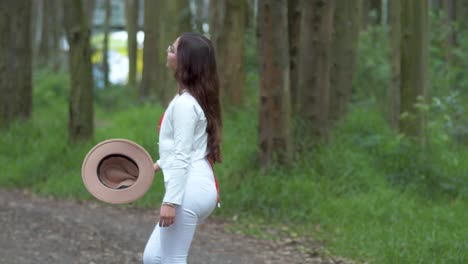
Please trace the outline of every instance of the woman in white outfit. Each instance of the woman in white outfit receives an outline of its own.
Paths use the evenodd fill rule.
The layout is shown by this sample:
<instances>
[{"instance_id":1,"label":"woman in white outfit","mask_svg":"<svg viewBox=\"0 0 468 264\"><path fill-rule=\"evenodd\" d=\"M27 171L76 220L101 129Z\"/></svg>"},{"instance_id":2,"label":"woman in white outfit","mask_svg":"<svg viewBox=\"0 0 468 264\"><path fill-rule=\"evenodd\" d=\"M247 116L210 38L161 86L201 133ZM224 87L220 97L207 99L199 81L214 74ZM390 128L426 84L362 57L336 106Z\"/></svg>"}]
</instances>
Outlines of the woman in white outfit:
<instances>
[{"instance_id":1,"label":"woman in white outfit","mask_svg":"<svg viewBox=\"0 0 468 264\"><path fill-rule=\"evenodd\" d=\"M178 85L178 93L168 106L160 122L159 141L159 159L154 166L156 171L162 170L164 177L165 193L160 210L160 218L145 247L143 258L144 264L155 263L187 263L187 256L197 225L207 217L213 211L216 206L218 194L216 181L211 164L222 160L220 151L222 122L219 98L219 84L213 47L211 41L202 35L194 33L184 33L167 49L167 67L173 71Z\"/></svg>"}]
</instances>

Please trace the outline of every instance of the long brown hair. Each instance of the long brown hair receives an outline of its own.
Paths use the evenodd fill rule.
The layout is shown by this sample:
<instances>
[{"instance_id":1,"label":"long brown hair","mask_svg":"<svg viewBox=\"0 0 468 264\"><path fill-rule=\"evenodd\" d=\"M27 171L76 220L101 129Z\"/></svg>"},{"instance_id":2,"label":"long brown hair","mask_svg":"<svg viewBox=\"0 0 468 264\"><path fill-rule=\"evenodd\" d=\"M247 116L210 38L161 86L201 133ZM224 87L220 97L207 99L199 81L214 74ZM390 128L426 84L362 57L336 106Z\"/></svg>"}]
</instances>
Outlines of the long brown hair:
<instances>
[{"instance_id":1,"label":"long brown hair","mask_svg":"<svg viewBox=\"0 0 468 264\"><path fill-rule=\"evenodd\" d=\"M175 73L175 79L182 84L184 89L187 89L192 96L196 99L202 108L207 119L208 146L208 159L212 162L222 162L221 149L222 128L221 109L219 95L219 83L215 55L213 46L210 40L201 34L193 33L183 33L179 39L177 50L177 67Z\"/></svg>"}]
</instances>

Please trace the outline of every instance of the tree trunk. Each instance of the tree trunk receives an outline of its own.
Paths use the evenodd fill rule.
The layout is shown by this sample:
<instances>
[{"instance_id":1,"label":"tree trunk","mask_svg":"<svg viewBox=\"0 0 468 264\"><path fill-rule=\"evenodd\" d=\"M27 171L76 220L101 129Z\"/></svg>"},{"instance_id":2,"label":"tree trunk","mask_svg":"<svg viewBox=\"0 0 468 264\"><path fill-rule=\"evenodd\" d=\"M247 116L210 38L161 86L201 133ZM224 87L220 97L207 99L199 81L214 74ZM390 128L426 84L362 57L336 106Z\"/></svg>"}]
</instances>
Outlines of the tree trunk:
<instances>
[{"instance_id":1,"label":"tree trunk","mask_svg":"<svg viewBox=\"0 0 468 264\"><path fill-rule=\"evenodd\" d=\"M143 100L147 99L154 94L153 92L161 79L163 69L157 68L161 57L164 53L164 46L160 46L160 29L159 20L160 6L157 1L144 1L144 34L145 32L143 55L143 68L142 77L139 95L140 99Z\"/></svg>"},{"instance_id":2,"label":"tree trunk","mask_svg":"<svg viewBox=\"0 0 468 264\"><path fill-rule=\"evenodd\" d=\"M379 24L381 22L382 18L382 0L370 0L370 10L373 14L372 19L372 23L375 25ZM389 0L391 1L393 0Z\"/></svg>"},{"instance_id":3,"label":"tree trunk","mask_svg":"<svg viewBox=\"0 0 468 264\"><path fill-rule=\"evenodd\" d=\"M360 30L359 24L360 10L362 6L362 2L357 0L351 1L337 1L334 16L334 30L332 44L332 59L330 85L330 107L329 111L330 119L336 121L344 117L347 111L347 107L351 97L353 76L355 68L359 34Z\"/></svg>"},{"instance_id":4,"label":"tree trunk","mask_svg":"<svg viewBox=\"0 0 468 264\"><path fill-rule=\"evenodd\" d=\"M161 49L156 51L160 54L159 58L158 67L161 72L161 78L156 86L156 95L163 105L167 105L177 91L177 85L174 79L173 72L166 67L167 61L167 54L166 50L168 46L174 42L182 33L191 31L191 14L188 0L174 0L170 1L164 1L158 4L163 11L160 17L159 26L160 41L159 45Z\"/></svg>"},{"instance_id":5,"label":"tree trunk","mask_svg":"<svg viewBox=\"0 0 468 264\"><path fill-rule=\"evenodd\" d=\"M94 24L94 17L96 0L83 0L84 10L86 18L86 21L91 32L93 30ZM62 1L64 0L60 0Z\"/></svg>"},{"instance_id":6,"label":"tree trunk","mask_svg":"<svg viewBox=\"0 0 468 264\"><path fill-rule=\"evenodd\" d=\"M443 3L444 15L444 20L447 33L448 31L447 36L445 42L446 61L450 64L452 61L452 52L453 48L457 45L457 35L455 30L454 25L456 21L455 0L443 0L442 5Z\"/></svg>"},{"instance_id":7,"label":"tree trunk","mask_svg":"<svg viewBox=\"0 0 468 264\"><path fill-rule=\"evenodd\" d=\"M109 47L109 35L110 33L112 9L110 0L106 0L105 3L105 11L104 32L103 52L102 61L102 66L104 74L104 87L109 87L109 69L110 71L108 59Z\"/></svg>"},{"instance_id":8,"label":"tree trunk","mask_svg":"<svg viewBox=\"0 0 468 264\"><path fill-rule=\"evenodd\" d=\"M61 53L60 46L60 40L62 33L63 20L62 11L60 0L53 0L52 5L53 11L51 15L51 50L52 58L51 56L53 70L56 72L60 70L62 67Z\"/></svg>"},{"instance_id":9,"label":"tree trunk","mask_svg":"<svg viewBox=\"0 0 468 264\"><path fill-rule=\"evenodd\" d=\"M93 134L93 87L94 87L92 75L91 52L89 40L90 33L83 8L81 0L68 0L62 2L64 9L64 22L67 35L67 39L70 47L69 52L70 87L69 124L69 134L70 140L75 142L92 138Z\"/></svg>"},{"instance_id":10,"label":"tree trunk","mask_svg":"<svg viewBox=\"0 0 468 264\"><path fill-rule=\"evenodd\" d=\"M50 21L52 10L52 0L42 0L42 12L41 31L41 35L38 54L39 54L39 61L41 65L46 64L48 60L50 53L49 55L50 47L50 33L51 21Z\"/></svg>"},{"instance_id":11,"label":"tree trunk","mask_svg":"<svg viewBox=\"0 0 468 264\"><path fill-rule=\"evenodd\" d=\"M225 9L222 24L223 22L223 29L218 36L217 50L218 60L218 70L220 77L221 96L225 104L235 106L240 106L243 100L245 76L244 65L244 51L245 19L245 1L233 0L226 0L224 5Z\"/></svg>"},{"instance_id":12,"label":"tree trunk","mask_svg":"<svg viewBox=\"0 0 468 264\"><path fill-rule=\"evenodd\" d=\"M400 47L401 43L400 39L401 33L401 0L392 0L388 2L389 8L389 14L391 29L390 27L391 50L391 67L392 79L391 86L389 92L390 94L388 98L390 99L389 106L389 118L391 126L395 131L399 131L400 103L400 95L401 73L401 60Z\"/></svg>"},{"instance_id":13,"label":"tree trunk","mask_svg":"<svg viewBox=\"0 0 468 264\"><path fill-rule=\"evenodd\" d=\"M427 103L428 71L428 5L427 0L422 0L418 1L402 1L401 12L401 108L400 131L409 136L416 137L423 136L425 124L425 113L416 105L419 103Z\"/></svg>"},{"instance_id":14,"label":"tree trunk","mask_svg":"<svg viewBox=\"0 0 468 264\"><path fill-rule=\"evenodd\" d=\"M288 30L288 24L287 5L286 1L263 0L259 0L258 7L258 46L260 79L261 83L260 88L259 136L259 158L261 165L265 167L271 165L276 162L287 163L291 161L292 151L290 136L290 109L289 86L289 62L288 40L284 37Z\"/></svg>"},{"instance_id":15,"label":"tree trunk","mask_svg":"<svg viewBox=\"0 0 468 264\"><path fill-rule=\"evenodd\" d=\"M127 43L129 62L129 73L128 84L132 89L136 87L137 77L136 78L137 72L137 43L138 21L138 15L139 5L138 7L139 1L137 0L126 0L125 3L127 32L128 34Z\"/></svg>"},{"instance_id":16,"label":"tree trunk","mask_svg":"<svg viewBox=\"0 0 468 264\"><path fill-rule=\"evenodd\" d=\"M309 138L313 141L322 140L326 141L328 136L328 120L330 76L331 52L331 39L333 27L334 0L303 0L302 5L301 35L299 68L300 105L299 111L302 115L302 121L299 125L298 131L302 131L303 135L298 134L300 138Z\"/></svg>"},{"instance_id":17,"label":"tree trunk","mask_svg":"<svg viewBox=\"0 0 468 264\"><path fill-rule=\"evenodd\" d=\"M31 13L32 5L31 1L0 1L0 31L2 35L0 41L0 128L7 128L12 121L19 119L26 119L30 117L32 109L32 69L31 62L32 58L31 37Z\"/></svg>"},{"instance_id":18,"label":"tree trunk","mask_svg":"<svg viewBox=\"0 0 468 264\"><path fill-rule=\"evenodd\" d=\"M369 23L369 15L371 8L371 0L362 0L362 12L360 18L361 16L361 24L360 26L362 30L366 31Z\"/></svg>"},{"instance_id":19,"label":"tree trunk","mask_svg":"<svg viewBox=\"0 0 468 264\"><path fill-rule=\"evenodd\" d=\"M210 37L216 51L218 50L219 42L219 37L223 31L225 13L226 7L225 9L226 1L227 0L210 0L209 13L209 27ZM218 56L218 52L216 52L217 54Z\"/></svg>"},{"instance_id":20,"label":"tree trunk","mask_svg":"<svg viewBox=\"0 0 468 264\"><path fill-rule=\"evenodd\" d=\"M289 44L290 66L290 86L291 108L292 113L295 114L298 109L298 105L299 80L298 63L299 57L300 35L301 11L300 0L289 0L288 3L288 30Z\"/></svg>"}]
</instances>

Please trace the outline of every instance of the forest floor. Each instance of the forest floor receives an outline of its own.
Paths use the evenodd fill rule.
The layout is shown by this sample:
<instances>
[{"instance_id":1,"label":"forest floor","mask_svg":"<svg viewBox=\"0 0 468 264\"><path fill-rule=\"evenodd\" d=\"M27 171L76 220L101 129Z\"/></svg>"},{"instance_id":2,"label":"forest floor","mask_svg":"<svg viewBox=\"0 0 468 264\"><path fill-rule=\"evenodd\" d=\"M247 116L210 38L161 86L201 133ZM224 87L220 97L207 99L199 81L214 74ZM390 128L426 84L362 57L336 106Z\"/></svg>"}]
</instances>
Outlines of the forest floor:
<instances>
[{"instance_id":1,"label":"forest floor","mask_svg":"<svg viewBox=\"0 0 468 264\"><path fill-rule=\"evenodd\" d=\"M0 189L0 260L1 264L64 263L90 264L121 263L142 263L142 255L145 244L156 223L156 210L117 206L94 202L81 202L40 197L27 190L12 190ZM353 263L342 258L324 257L318 253L321 247L318 243L294 240L287 238L274 240L262 240L249 236L228 231L227 228L230 224L226 221L211 217L198 228L187 263L196 264L267 264L286 263L290 264L309 263L325 264L338 263Z\"/></svg>"}]
</instances>

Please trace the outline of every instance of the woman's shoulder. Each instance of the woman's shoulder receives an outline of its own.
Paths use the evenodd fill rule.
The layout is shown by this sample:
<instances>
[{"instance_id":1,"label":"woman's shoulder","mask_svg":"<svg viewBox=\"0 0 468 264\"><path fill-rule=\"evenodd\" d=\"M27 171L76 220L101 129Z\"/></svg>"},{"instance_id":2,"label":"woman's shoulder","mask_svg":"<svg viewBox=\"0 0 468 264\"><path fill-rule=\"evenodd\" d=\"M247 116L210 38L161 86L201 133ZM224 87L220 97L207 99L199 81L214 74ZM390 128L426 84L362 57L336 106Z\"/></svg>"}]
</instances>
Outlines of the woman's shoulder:
<instances>
[{"instance_id":1,"label":"woman's shoulder","mask_svg":"<svg viewBox=\"0 0 468 264\"><path fill-rule=\"evenodd\" d=\"M177 97L174 103L174 107L181 110L185 111L189 110L193 110L198 114L200 114L200 110L201 112L202 110L198 102L195 97L194 97L188 92L184 92L177 96Z\"/></svg>"}]
</instances>

